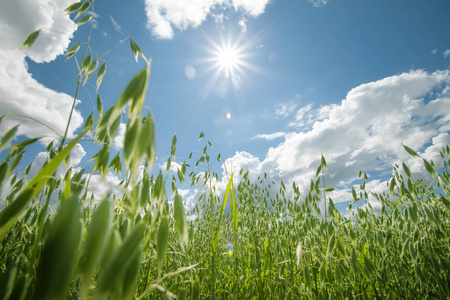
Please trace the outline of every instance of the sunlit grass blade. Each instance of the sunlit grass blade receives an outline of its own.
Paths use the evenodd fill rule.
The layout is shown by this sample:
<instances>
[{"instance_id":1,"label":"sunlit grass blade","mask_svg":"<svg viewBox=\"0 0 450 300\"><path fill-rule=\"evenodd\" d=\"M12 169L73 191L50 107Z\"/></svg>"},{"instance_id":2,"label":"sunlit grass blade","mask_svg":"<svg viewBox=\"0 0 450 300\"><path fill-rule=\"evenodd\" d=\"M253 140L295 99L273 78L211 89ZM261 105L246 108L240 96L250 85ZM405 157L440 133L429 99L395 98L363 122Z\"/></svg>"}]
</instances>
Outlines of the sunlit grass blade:
<instances>
[{"instance_id":1,"label":"sunlit grass blade","mask_svg":"<svg viewBox=\"0 0 450 300\"><path fill-rule=\"evenodd\" d=\"M115 109L119 110L130 101L130 120L134 121L137 115L142 111L145 98L146 89L147 89L150 72L150 66L151 60L148 60L147 66L133 77L127 85L121 94L116 104L117 108Z\"/></svg>"},{"instance_id":2,"label":"sunlit grass blade","mask_svg":"<svg viewBox=\"0 0 450 300\"><path fill-rule=\"evenodd\" d=\"M426 168L426 169L431 176L434 176L436 174L436 170L435 169L430 162L429 162L425 159L423 159L424 164Z\"/></svg>"},{"instance_id":3,"label":"sunlit grass blade","mask_svg":"<svg viewBox=\"0 0 450 300\"><path fill-rule=\"evenodd\" d=\"M81 1L77 2L76 2L68 6L65 10L68 14L72 13L79 9L82 6L83 2Z\"/></svg>"},{"instance_id":4,"label":"sunlit grass blade","mask_svg":"<svg viewBox=\"0 0 450 300\"><path fill-rule=\"evenodd\" d=\"M77 23L78 26L80 26L88 22L92 19L92 15L86 15L82 17Z\"/></svg>"},{"instance_id":5,"label":"sunlit grass blade","mask_svg":"<svg viewBox=\"0 0 450 300\"><path fill-rule=\"evenodd\" d=\"M140 54L143 58L143 59L147 61L147 59L144 54L140 47L139 47L137 43L135 43L131 38L130 40L130 46L134 57L137 63L138 61L138 57Z\"/></svg>"},{"instance_id":6,"label":"sunlit grass blade","mask_svg":"<svg viewBox=\"0 0 450 300\"><path fill-rule=\"evenodd\" d=\"M96 105L98 114L100 117L103 115L103 103L101 98L99 94L97 94L96 102L97 106Z\"/></svg>"},{"instance_id":7,"label":"sunlit grass blade","mask_svg":"<svg viewBox=\"0 0 450 300\"><path fill-rule=\"evenodd\" d=\"M93 215L90 223L87 229L87 235L83 246L79 263L79 271L82 275L82 283L84 288L87 289L89 282L94 271L100 260L108 240L111 223L111 201L106 197L97 207Z\"/></svg>"},{"instance_id":8,"label":"sunlit grass blade","mask_svg":"<svg viewBox=\"0 0 450 300\"><path fill-rule=\"evenodd\" d=\"M91 3L91 1L83 1L81 5L78 9L78 12L76 16L75 15L75 19L76 19L80 16L90 7Z\"/></svg>"},{"instance_id":9,"label":"sunlit grass blade","mask_svg":"<svg viewBox=\"0 0 450 300\"><path fill-rule=\"evenodd\" d=\"M176 147L177 139L176 134L175 134L172 140L171 151L171 156L174 157L176 156Z\"/></svg>"},{"instance_id":10,"label":"sunlit grass blade","mask_svg":"<svg viewBox=\"0 0 450 300\"><path fill-rule=\"evenodd\" d=\"M97 90L98 90L103 80L105 74L106 68L106 62L104 62L100 67L97 74L97 78L96 82L97 86Z\"/></svg>"},{"instance_id":11,"label":"sunlit grass blade","mask_svg":"<svg viewBox=\"0 0 450 300\"><path fill-rule=\"evenodd\" d=\"M174 198L174 216L176 228L178 236L178 239L182 248L183 250L187 244L188 239L187 230L187 226L184 206L180 195L176 194Z\"/></svg>"},{"instance_id":12,"label":"sunlit grass blade","mask_svg":"<svg viewBox=\"0 0 450 300\"><path fill-rule=\"evenodd\" d=\"M213 236L212 246L213 248L213 252L215 252L217 247L219 238L222 220L225 209L227 203L228 197L230 193L233 180L233 175L235 174L232 174L227 185L225 192L225 194L219 216L219 223L217 227L217 230Z\"/></svg>"},{"instance_id":13,"label":"sunlit grass blade","mask_svg":"<svg viewBox=\"0 0 450 300\"><path fill-rule=\"evenodd\" d=\"M140 257L141 251L136 251L133 255L132 260L121 279L123 280L122 291L121 299L134 299L133 294L137 285L139 277Z\"/></svg>"},{"instance_id":14,"label":"sunlit grass blade","mask_svg":"<svg viewBox=\"0 0 450 300\"><path fill-rule=\"evenodd\" d=\"M72 141L57 154L54 158L49 161L27 185L11 204L4 208L0 213L0 240L8 230L12 226L19 216L24 210L28 204L40 190L44 184L56 170L70 152L86 133L87 131L85 130Z\"/></svg>"},{"instance_id":15,"label":"sunlit grass blade","mask_svg":"<svg viewBox=\"0 0 450 300\"><path fill-rule=\"evenodd\" d=\"M145 223L139 222L126 237L122 244L120 246L114 253L111 258L101 272L95 296L96 299L106 299L111 291L113 291L116 285L125 274L126 271L135 258L140 252L141 246L140 244L144 236L146 228Z\"/></svg>"},{"instance_id":16,"label":"sunlit grass blade","mask_svg":"<svg viewBox=\"0 0 450 300\"><path fill-rule=\"evenodd\" d=\"M38 267L36 273L36 284L33 296L34 299L59 299L64 298L73 270L74 261L81 235L81 227L79 209L77 198L73 196L62 201L59 209L51 225L49 234L45 242L44 247L40 256Z\"/></svg>"},{"instance_id":17,"label":"sunlit grass blade","mask_svg":"<svg viewBox=\"0 0 450 300\"><path fill-rule=\"evenodd\" d=\"M80 47L80 45L78 44L76 45L75 45L68 49L65 54L67 56L66 61L70 59L72 57L79 51Z\"/></svg>"},{"instance_id":18,"label":"sunlit grass blade","mask_svg":"<svg viewBox=\"0 0 450 300\"><path fill-rule=\"evenodd\" d=\"M405 150L411 155L415 157L420 157L420 155L415 151L411 148L403 144L402 144Z\"/></svg>"},{"instance_id":19,"label":"sunlit grass blade","mask_svg":"<svg viewBox=\"0 0 450 300\"><path fill-rule=\"evenodd\" d=\"M39 29L29 34L21 46L22 47L29 49L34 43L38 37L40 33L41 30Z\"/></svg>"},{"instance_id":20,"label":"sunlit grass blade","mask_svg":"<svg viewBox=\"0 0 450 300\"><path fill-rule=\"evenodd\" d=\"M164 261L164 258L166 254L166 250L168 245L169 231L169 220L166 215L162 215L160 218L160 222L157 233L156 246L156 253L157 251L156 261L158 269L158 277L160 277L161 268Z\"/></svg>"},{"instance_id":21,"label":"sunlit grass blade","mask_svg":"<svg viewBox=\"0 0 450 300\"><path fill-rule=\"evenodd\" d=\"M0 150L10 143L16 134L18 130L19 125L17 125L13 127L4 134L2 139L0 143Z\"/></svg>"},{"instance_id":22,"label":"sunlit grass blade","mask_svg":"<svg viewBox=\"0 0 450 300\"><path fill-rule=\"evenodd\" d=\"M237 237L238 227L238 213L237 206L236 195L234 186L234 182L232 180L231 191L231 200L230 204L232 215L234 228L236 238Z\"/></svg>"}]
</instances>

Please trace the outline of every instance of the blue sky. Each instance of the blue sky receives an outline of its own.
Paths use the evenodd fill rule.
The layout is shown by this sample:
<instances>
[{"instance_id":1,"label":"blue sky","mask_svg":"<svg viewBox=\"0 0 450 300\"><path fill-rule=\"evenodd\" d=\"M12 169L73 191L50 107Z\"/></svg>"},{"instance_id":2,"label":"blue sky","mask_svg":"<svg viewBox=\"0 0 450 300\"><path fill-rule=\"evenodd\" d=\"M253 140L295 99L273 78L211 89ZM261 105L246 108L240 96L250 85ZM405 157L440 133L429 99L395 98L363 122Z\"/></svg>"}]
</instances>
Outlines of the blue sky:
<instances>
[{"instance_id":1,"label":"blue sky","mask_svg":"<svg viewBox=\"0 0 450 300\"><path fill-rule=\"evenodd\" d=\"M385 190L385 181L392 172L392 165L407 158L400 144L404 143L420 151L426 158L437 159L440 147L450 143L450 22L448 18L450 2L443 0L421 1L275 0L229 0L166 1L158 0L122 1L96 1L91 44L93 55L102 53L128 36L138 43L147 57L152 57L152 68L146 103L153 113L156 122L158 164L163 164L170 154L170 145L173 135L178 134L177 163L182 163L192 151L200 151L204 144L197 139L201 131L228 164L238 171L241 167L250 169L251 179L267 172L273 181L296 182L305 190L319 163L322 152L330 165L326 175L328 185L339 188L332 197L338 201L347 201L360 169L370 174L369 187L376 191ZM77 29L62 11L72 0L55 2L18 0L13 3L0 3L0 35L6 43L0 47L0 61L6 70L0 77L0 108L37 118L59 131L64 127L68 107L75 90L77 71L73 60L66 62L62 51L88 35L88 24ZM127 41L105 56L107 71L100 92L106 108L114 103L128 80L146 64L141 58L136 64ZM221 71L217 56L224 44L238 49L239 61L232 66L230 72ZM75 130L94 109L88 94L82 90L71 130ZM39 28L47 28L33 48L27 52L18 49L28 33ZM92 146L82 143L73 161L74 165L83 165L96 152ZM26 136L50 135L44 129L22 123L21 133ZM192 203L200 190L184 188L185 201ZM425 170L417 161L409 160L416 177L423 176ZM43 148L35 147L34 152L28 154L28 162L34 161ZM45 40L52 40L56 46L44 47ZM219 191L226 181L225 176L218 184ZM95 98L95 90L90 89L91 97ZM10 117L9 126L17 121ZM215 169L222 173L222 168L218 164Z\"/></svg>"}]
</instances>

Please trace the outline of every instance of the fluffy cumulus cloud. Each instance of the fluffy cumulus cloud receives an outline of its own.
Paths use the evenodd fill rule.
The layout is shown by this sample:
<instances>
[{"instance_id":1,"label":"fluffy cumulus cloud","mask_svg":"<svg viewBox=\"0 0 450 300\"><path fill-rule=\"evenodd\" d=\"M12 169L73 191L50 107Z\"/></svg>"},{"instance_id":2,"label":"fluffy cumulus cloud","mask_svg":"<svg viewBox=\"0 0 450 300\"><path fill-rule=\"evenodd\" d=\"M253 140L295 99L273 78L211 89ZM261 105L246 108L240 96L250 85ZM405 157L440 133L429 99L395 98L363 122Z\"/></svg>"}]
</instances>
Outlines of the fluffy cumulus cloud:
<instances>
[{"instance_id":1,"label":"fluffy cumulus cloud","mask_svg":"<svg viewBox=\"0 0 450 300\"><path fill-rule=\"evenodd\" d=\"M27 56L34 61L40 63L52 61L59 55L64 53L68 46L73 33L77 28L76 24L72 22L64 10L73 0L50 1L40 0L17 0L13 1L3 1L0 5L0 56L0 107L3 113L8 112L12 113L0 128L0 133L4 133L10 127L20 123L19 134L24 134L29 137L44 136L56 136L47 126L60 134L64 132L73 100L71 96L51 90L33 79L27 68L25 57ZM22 43L30 32L38 29L42 29L40 34L34 45L29 50L19 49ZM69 135L82 124L83 118L79 112L75 111L73 115Z\"/></svg>"},{"instance_id":2,"label":"fluffy cumulus cloud","mask_svg":"<svg viewBox=\"0 0 450 300\"><path fill-rule=\"evenodd\" d=\"M350 91L341 103L314 108L310 105L299 109L292 122L300 124L301 130L284 135L284 140L275 147L270 148L262 161L246 152L239 152L225 162L227 166L233 165L233 170L238 172L241 167L248 170L252 178L267 173L270 180L276 181L283 180L289 187L294 180L303 193L307 191L311 179L320 163L321 153L327 159L328 167L325 176L327 185L340 189L330 196L337 202L351 199L351 188L356 182L359 170L366 171L370 177L367 186L377 191L386 190L386 180L392 173L393 165L407 159L411 169L417 179L426 173L422 161L411 158L403 148L402 143L419 151L425 158L438 161L440 148L450 143L450 71L437 71L431 74L421 70L416 70L358 86ZM308 126L304 127L305 119Z\"/></svg>"},{"instance_id":3,"label":"fluffy cumulus cloud","mask_svg":"<svg viewBox=\"0 0 450 300\"><path fill-rule=\"evenodd\" d=\"M145 0L145 9L147 17L147 26L156 38L167 39L173 38L174 34L173 27L184 30L190 27L196 27L202 24L206 19L208 15L215 16L222 16L216 11L225 10L231 8L243 14L255 17L263 13L269 0L187 0L183 1L171 0Z\"/></svg>"}]
</instances>

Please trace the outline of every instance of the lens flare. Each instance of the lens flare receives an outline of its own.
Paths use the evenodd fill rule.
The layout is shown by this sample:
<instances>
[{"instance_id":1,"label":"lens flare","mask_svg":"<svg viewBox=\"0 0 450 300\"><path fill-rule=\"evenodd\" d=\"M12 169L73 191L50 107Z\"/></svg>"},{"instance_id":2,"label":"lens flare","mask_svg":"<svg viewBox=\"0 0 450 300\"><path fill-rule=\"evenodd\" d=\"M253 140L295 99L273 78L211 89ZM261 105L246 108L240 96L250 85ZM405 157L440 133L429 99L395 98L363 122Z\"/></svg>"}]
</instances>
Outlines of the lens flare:
<instances>
[{"instance_id":1,"label":"lens flare","mask_svg":"<svg viewBox=\"0 0 450 300\"><path fill-rule=\"evenodd\" d=\"M231 256L233 255L232 244L229 244L228 249L228 256L232 257Z\"/></svg>"}]
</instances>

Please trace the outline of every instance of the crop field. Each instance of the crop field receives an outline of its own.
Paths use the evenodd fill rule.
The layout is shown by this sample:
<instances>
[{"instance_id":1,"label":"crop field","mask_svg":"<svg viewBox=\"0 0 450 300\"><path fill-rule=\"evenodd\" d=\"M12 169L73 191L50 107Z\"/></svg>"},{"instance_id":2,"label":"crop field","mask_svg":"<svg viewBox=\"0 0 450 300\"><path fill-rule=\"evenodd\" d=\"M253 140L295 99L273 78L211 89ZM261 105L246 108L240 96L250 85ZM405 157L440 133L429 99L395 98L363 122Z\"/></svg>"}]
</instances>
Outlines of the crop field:
<instances>
[{"instance_id":1,"label":"crop field","mask_svg":"<svg viewBox=\"0 0 450 300\"><path fill-rule=\"evenodd\" d=\"M424 162L430 181L414 180L407 163L396 165L385 194L374 193L365 188L366 174L360 173L361 185L358 191L353 189L353 201L347 213L339 211L328 194L334 188L325 186L323 172L329 167L323 155L315 177L311 179L309 192L301 195L296 185L286 187L283 182L274 183L281 188L275 195L269 191L269 179L250 180L246 169L238 174L230 174L224 197L219 197L214 191L215 172L210 168L213 159L222 164L220 157L210 157L211 144L200 134L204 148L200 155L189 158L175 176L169 175L170 160L176 157L176 135L173 140L167 169L159 171L154 164L156 136L152 114L143 107L152 63L132 39L127 40L135 57L142 56L148 64L129 81L115 104L104 112L101 96L96 94L96 110L86 120L83 129L71 140L65 135L47 145L48 159L34 177L29 176L31 164L23 170L18 167L30 145L38 143L39 139L14 140L19 127L12 127L1 139L0 189L10 191L0 204L0 299L446 299L450 298L450 199L449 146L442 148L440 161L428 161L406 145L405 151ZM88 41L74 46L65 52L68 59L79 57L77 91L88 81L98 88L107 74L105 62L91 52ZM88 187L92 174L106 176L110 171L124 178L116 188L121 194L111 194L96 200ZM92 158L89 171L68 166L71 150L82 140L97 145L99 150ZM177 190L182 184L196 186L200 182L206 189L192 211L186 211L184 200ZM79 14L79 24L90 24L89 1L75 3L67 8L68 13ZM122 120L127 123L123 150L117 153L111 146ZM28 35L23 46L30 47L39 36L39 30ZM377 211L368 204L368 198L377 199L381 204L381 211ZM64 170L64 176L56 176L57 170ZM0 120L8 119L7 113Z\"/></svg>"}]
</instances>

